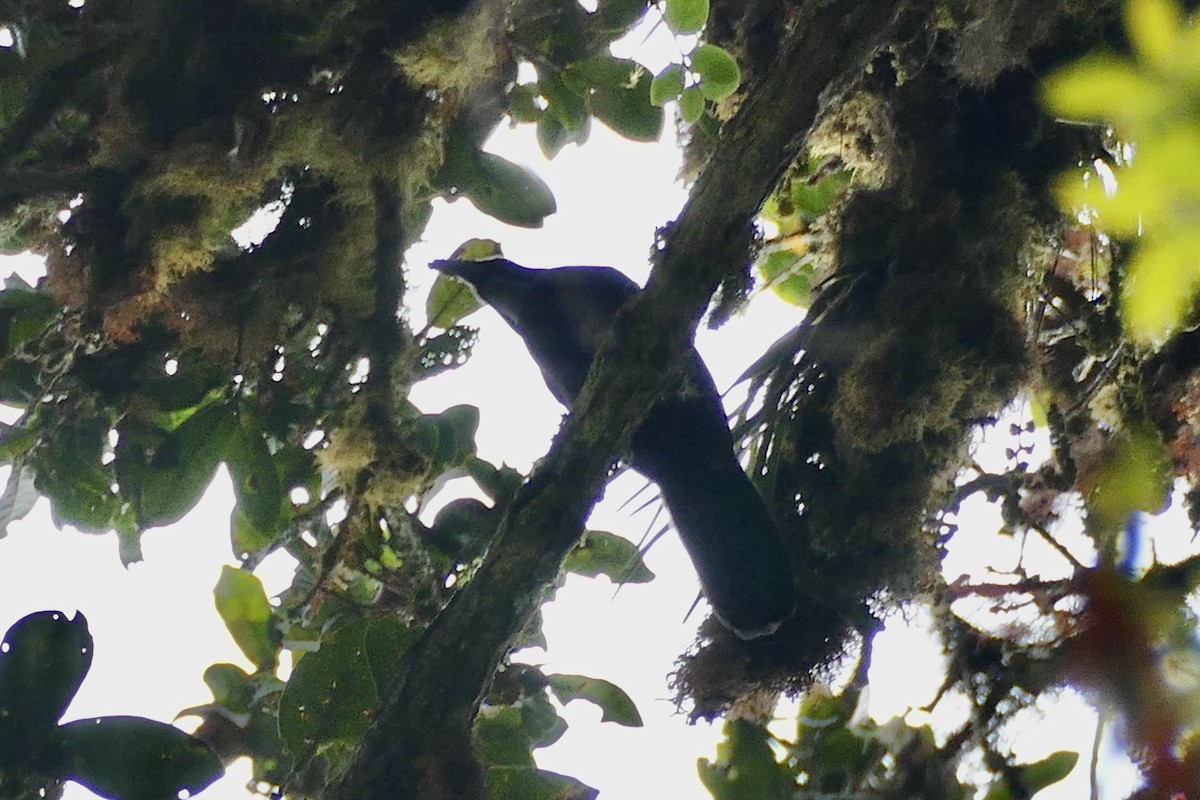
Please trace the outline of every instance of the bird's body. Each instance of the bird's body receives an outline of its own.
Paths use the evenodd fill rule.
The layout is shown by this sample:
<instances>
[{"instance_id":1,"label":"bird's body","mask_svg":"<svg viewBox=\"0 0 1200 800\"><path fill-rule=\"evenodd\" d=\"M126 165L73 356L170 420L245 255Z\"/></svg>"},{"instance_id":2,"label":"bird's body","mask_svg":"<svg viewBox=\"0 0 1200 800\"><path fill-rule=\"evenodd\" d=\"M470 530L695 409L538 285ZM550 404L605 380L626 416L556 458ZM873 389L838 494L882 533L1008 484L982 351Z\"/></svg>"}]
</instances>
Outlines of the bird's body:
<instances>
[{"instance_id":1,"label":"bird's body","mask_svg":"<svg viewBox=\"0 0 1200 800\"><path fill-rule=\"evenodd\" d=\"M691 349L683 386L656 402L632 436L629 464L658 484L673 521L697 571L705 595L722 622L743 639L771 633L793 611L794 589L788 549L761 496L738 464L717 388L695 349ZM543 270L527 269L500 257L479 261L451 260L431 264L442 273L462 278L521 335L553 395L569 409L582 388L593 359L621 307L640 289L619 271L604 267L567 267Z\"/></svg>"}]
</instances>

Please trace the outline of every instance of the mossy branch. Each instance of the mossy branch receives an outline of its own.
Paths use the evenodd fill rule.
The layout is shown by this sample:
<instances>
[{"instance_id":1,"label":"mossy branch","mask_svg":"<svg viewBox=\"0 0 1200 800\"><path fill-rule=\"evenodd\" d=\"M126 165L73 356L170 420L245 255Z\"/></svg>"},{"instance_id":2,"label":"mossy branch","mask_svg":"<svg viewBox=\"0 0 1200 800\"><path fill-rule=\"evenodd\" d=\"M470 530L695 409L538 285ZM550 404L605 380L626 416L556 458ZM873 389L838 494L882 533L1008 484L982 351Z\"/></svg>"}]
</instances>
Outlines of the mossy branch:
<instances>
[{"instance_id":1,"label":"mossy branch","mask_svg":"<svg viewBox=\"0 0 1200 800\"><path fill-rule=\"evenodd\" d=\"M798 152L823 103L835 100L855 83L878 46L889 39L907 3L843 1L805 3L795 32L773 69L730 122L682 214L664 234L659 262L645 291L621 315L610 340L597 359L587 384L541 467L521 492L478 572L407 654L397 682L391 689L350 769L323 796L332 800L374 800L388 797L475 798L483 795L483 770L472 753L472 722L493 671L555 577L563 558L579 540L585 516L600 492L613 456L622 451L645 410L665 391L715 287L725 274L741 269L748 257L752 218Z\"/></svg>"}]
</instances>

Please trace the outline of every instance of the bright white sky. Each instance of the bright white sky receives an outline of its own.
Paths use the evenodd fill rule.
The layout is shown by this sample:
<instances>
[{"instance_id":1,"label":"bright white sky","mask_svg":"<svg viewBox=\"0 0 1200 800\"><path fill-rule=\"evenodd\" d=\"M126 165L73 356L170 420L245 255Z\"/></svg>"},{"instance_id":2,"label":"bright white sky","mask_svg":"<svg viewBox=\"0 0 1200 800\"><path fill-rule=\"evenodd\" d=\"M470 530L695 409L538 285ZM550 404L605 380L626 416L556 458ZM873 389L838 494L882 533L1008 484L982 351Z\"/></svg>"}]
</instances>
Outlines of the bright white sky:
<instances>
[{"instance_id":1,"label":"bright white sky","mask_svg":"<svg viewBox=\"0 0 1200 800\"><path fill-rule=\"evenodd\" d=\"M45 499L0 542L0 632L24 615L42 609L83 610L96 642L94 665L66 718L132 713L170 722L179 710L211 700L200 676L209 664L226 660L250 668L224 629L210 598L222 565L234 563L227 538L232 492L224 470L199 506L178 525L149 532L144 539L145 562L121 568L114 535L93 536L53 529ZM675 658L690 645L700 613L684 621L698 588L680 543L672 533L658 542L646 557L658 580L618 591L606 580L573 576L544 614L549 651L529 651L525 659L552 672L582 673L610 679L631 693L647 725L640 730L599 723L599 710L579 700L562 710L571 727L559 744L538 752L538 764L596 786L608 800L708 800L695 771L697 756L713 757L720 726L690 726L676 713L665 681ZM426 262L445 257L466 238L483 237L501 240L507 257L532 267L593 264L613 265L644 283L655 228L674 218L685 199L671 125L658 145L630 144L598 124L584 148L569 147L549 164L542 159L530 127L499 129L488 149L532 166L551 185L560 211L536 232L512 228L477 213L469 203L439 204L422 241L409 250L410 305L419 315L432 277ZM416 387L412 400L429 413L462 402L477 404L483 412L477 440L481 457L526 469L546 451L563 415L517 337L488 309L470 320L484 330L469 364ZM871 713L882 720L931 700L940 680L937 650L898 619L876 644ZM775 338L800 320L800 311L762 295L747 313L717 332L701 331L696 342L722 389ZM1095 719L1077 697L1047 709L1034 728L1018 737L1018 754L1032 761L1058 749L1078 749L1086 766ZM952 547L947 573L1012 568L1017 558L1013 541L986 535L998 527L995 511L977 503L963 510L962 525L979 528L981 536ZM652 509L635 514L619 505L644 482L630 473L611 484L590 525L639 540L653 517ZM249 768L243 763L201 795L205 800L245 800ZM257 571L271 595L291 581L287 558L273 558ZM671 41L632 42L635 56L654 68L676 47ZM1087 797L1085 765L1043 798ZM1104 797L1121 797L1127 791L1128 771L1115 771ZM792 737L790 713L783 710L779 734ZM68 800L93 796L81 787L70 786ZM916 613L910 627L920 629L926 621Z\"/></svg>"}]
</instances>

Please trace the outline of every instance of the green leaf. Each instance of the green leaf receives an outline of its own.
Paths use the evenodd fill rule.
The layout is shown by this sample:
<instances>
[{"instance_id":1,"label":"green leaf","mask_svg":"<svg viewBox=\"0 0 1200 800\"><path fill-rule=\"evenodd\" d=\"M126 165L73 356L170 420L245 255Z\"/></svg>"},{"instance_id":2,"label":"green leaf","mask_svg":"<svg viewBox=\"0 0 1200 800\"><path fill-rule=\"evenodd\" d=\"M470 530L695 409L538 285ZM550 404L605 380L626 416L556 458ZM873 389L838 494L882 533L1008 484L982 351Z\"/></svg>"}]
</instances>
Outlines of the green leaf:
<instances>
[{"instance_id":1,"label":"green leaf","mask_svg":"<svg viewBox=\"0 0 1200 800\"><path fill-rule=\"evenodd\" d=\"M785 766L777 762L769 744L770 735L765 728L745 720L733 719L726 721L724 727L725 740L717 745L718 758L714 763L703 757L698 760L699 779L717 800L790 800L794 795L795 783Z\"/></svg>"},{"instance_id":2,"label":"green leaf","mask_svg":"<svg viewBox=\"0 0 1200 800\"><path fill-rule=\"evenodd\" d=\"M679 98L679 105L680 115L684 122L691 124L695 123L703 114L705 106L705 97L699 86L692 86L683 90Z\"/></svg>"},{"instance_id":3,"label":"green leaf","mask_svg":"<svg viewBox=\"0 0 1200 800\"><path fill-rule=\"evenodd\" d=\"M39 370L36 363L15 357L0 360L0 402L17 407L26 407L40 395Z\"/></svg>"},{"instance_id":4,"label":"green leaf","mask_svg":"<svg viewBox=\"0 0 1200 800\"><path fill-rule=\"evenodd\" d=\"M1156 513L1166 506L1172 485L1172 470L1166 450L1156 431L1149 428L1130 427L1118 433L1111 451L1098 471L1095 487L1087 499L1089 528L1114 533L1124 528L1131 514L1137 511Z\"/></svg>"},{"instance_id":5,"label":"green leaf","mask_svg":"<svg viewBox=\"0 0 1200 800\"><path fill-rule=\"evenodd\" d=\"M1075 767L1079 759L1079 753L1071 751L1056 751L1039 762L1019 767L1018 775L1019 780L1030 796L1053 784L1065 779Z\"/></svg>"},{"instance_id":6,"label":"green leaf","mask_svg":"<svg viewBox=\"0 0 1200 800\"><path fill-rule=\"evenodd\" d=\"M213 695L215 703L235 712L244 712L249 710L254 688L251 682L251 676L238 666L226 663L210 665L204 672L203 679Z\"/></svg>"},{"instance_id":7,"label":"green leaf","mask_svg":"<svg viewBox=\"0 0 1200 800\"><path fill-rule=\"evenodd\" d=\"M221 776L224 770L219 758L207 745L171 725L138 717L117 716L75 721L62 726L59 739L66 763L60 777L68 777L99 795L117 800L161 800L178 797L182 791L194 796Z\"/></svg>"},{"instance_id":8,"label":"green leaf","mask_svg":"<svg viewBox=\"0 0 1200 800\"><path fill-rule=\"evenodd\" d=\"M684 71L682 65L676 64L671 64L660 72L652 81L650 92L650 102L656 106L662 106L668 101L678 98L684 88Z\"/></svg>"},{"instance_id":9,"label":"green leaf","mask_svg":"<svg viewBox=\"0 0 1200 800\"><path fill-rule=\"evenodd\" d=\"M591 577L603 574L614 583L645 583L656 577L645 564L636 545L624 538L608 532L588 530L585 534L583 541L570 552L563 563L563 570Z\"/></svg>"},{"instance_id":10,"label":"green leaf","mask_svg":"<svg viewBox=\"0 0 1200 800\"><path fill-rule=\"evenodd\" d=\"M258 668L267 669L274 667L278 651L278 638L272 623L272 609L260 580L250 573L225 565L214 591L216 608L232 637L247 658Z\"/></svg>"},{"instance_id":11,"label":"green leaf","mask_svg":"<svg viewBox=\"0 0 1200 800\"><path fill-rule=\"evenodd\" d=\"M619 58L609 55L600 55L573 63L562 70L560 77L565 87L582 97L586 97L590 90L603 86L617 86L632 87L645 70L639 63L630 59Z\"/></svg>"},{"instance_id":12,"label":"green leaf","mask_svg":"<svg viewBox=\"0 0 1200 800\"><path fill-rule=\"evenodd\" d=\"M230 515L230 530L231 548L236 558L243 561L273 544L279 536L278 526L261 527L255 524L240 505L235 505Z\"/></svg>"},{"instance_id":13,"label":"green leaf","mask_svg":"<svg viewBox=\"0 0 1200 800\"><path fill-rule=\"evenodd\" d=\"M547 115L557 120L565 131L576 131L582 127L587 119L587 115L584 97L578 90L569 87L564 81L563 72L548 68L539 70L539 91L547 103Z\"/></svg>"},{"instance_id":14,"label":"green leaf","mask_svg":"<svg viewBox=\"0 0 1200 800\"><path fill-rule=\"evenodd\" d=\"M3 493L0 497L0 539L8 534L8 525L25 517L32 509L40 497L35 485L35 474L28 466L20 466L12 469Z\"/></svg>"},{"instance_id":15,"label":"green leaf","mask_svg":"<svg viewBox=\"0 0 1200 800\"><path fill-rule=\"evenodd\" d=\"M289 750L296 756L311 754L322 745L338 741L351 742L357 740L365 731L380 702L380 694L368 654L367 636L370 620L360 620L323 636L319 650L304 656L296 665L280 699L279 712L279 731Z\"/></svg>"},{"instance_id":16,"label":"green leaf","mask_svg":"<svg viewBox=\"0 0 1200 800\"><path fill-rule=\"evenodd\" d=\"M464 466L469 474L486 494L499 505L505 505L515 497L517 491L525 481L525 476L518 471L505 465L498 467L482 459L472 456L465 461Z\"/></svg>"},{"instance_id":17,"label":"green leaf","mask_svg":"<svg viewBox=\"0 0 1200 800\"><path fill-rule=\"evenodd\" d=\"M41 332L60 309L60 305L49 295L34 289L22 280L17 284L10 279L9 283L0 294L0 330L5 333L1 352L6 355L33 338Z\"/></svg>"},{"instance_id":18,"label":"green leaf","mask_svg":"<svg viewBox=\"0 0 1200 800\"><path fill-rule=\"evenodd\" d=\"M72 620L59 611L43 611L28 615L9 627L0 650L0 774L7 765L30 760L52 735L56 723L72 700L91 666L93 645L85 617L78 611Z\"/></svg>"},{"instance_id":19,"label":"green leaf","mask_svg":"<svg viewBox=\"0 0 1200 800\"><path fill-rule=\"evenodd\" d=\"M635 84L608 84L596 86L589 99L589 107L595 117L623 136L634 141L651 142L657 141L662 132L664 117L662 108L651 104L650 90L653 80L647 72L638 72Z\"/></svg>"},{"instance_id":20,"label":"green leaf","mask_svg":"<svg viewBox=\"0 0 1200 800\"><path fill-rule=\"evenodd\" d=\"M643 17L649 4L648 0L599 0L595 14L595 18L598 25L602 30L615 34L623 33Z\"/></svg>"},{"instance_id":21,"label":"green leaf","mask_svg":"<svg viewBox=\"0 0 1200 800\"><path fill-rule=\"evenodd\" d=\"M740 70L734 57L725 50L715 45L706 43L699 45L691 55L691 67L701 78L699 86L705 97L711 100L719 100L732 94L740 84L741 78Z\"/></svg>"},{"instance_id":22,"label":"green leaf","mask_svg":"<svg viewBox=\"0 0 1200 800\"><path fill-rule=\"evenodd\" d=\"M641 727L643 723L639 713L631 698L619 687L608 681L581 675L565 674L552 674L547 676L548 685L559 701L565 704L576 699L582 699L597 705L602 711L602 721L611 721L623 726L632 727Z\"/></svg>"},{"instance_id":23,"label":"green leaf","mask_svg":"<svg viewBox=\"0 0 1200 800\"><path fill-rule=\"evenodd\" d=\"M541 227L545 218L557 211L555 198L549 187L531 170L494 154L480 152L476 164L476 171L469 185L463 186L463 192L480 211L501 221L516 226L531 228Z\"/></svg>"},{"instance_id":24,"label":"green leaf","mask_svg":"<svg viewBox=\"0 0 1200 800\"><path fill-rule=\"evenodd\" d=\"M478 745L480 758L484 764L495 765L533 767L535 762L532 755L530 742L524 731L524 722L520 710L511 706L484 706L479 712L474 727L475 739Z\"/></svg>"},{"instance_id":25,"label":"green leaf","mask_svg":"<svg viewBox=\"0 0 1200 800\"><path fill-rule=\"evenodd\" d=\"M808 305L812 298L811 287L814 268L811 262L786 249L781 249L769 253L758 261L758 268L766 284L782 299L790 304L803 307Z\"/></svg>"},{"instance_id":26,"label":"green leaf","mask_svg":"<svg viewBox=\"0 0 1200 800\"><path fill-rule=\"evenodd\" d=\"M509 113L514 122L536 122L544 113L543 109L538 107L537 102L539 93L537 84L516 84L509 92Z\"/></svg>"},{"instance_id":27,"label":"green leaf","mask_svg":"<svg viewBox=\"0 0 1200 800\"><path fill-rule=\"evenodd\" d=\"M121 512L120 499L113 490L114 472L111 466L102 463L105 441L108 431L107 421L97 418L82 418L67 426L61 426L52 432L50 441L34 451L33 458L36 475L35 484L40 492L50 498L56 524L67 523L86 531L108 531Z\"/></svg>"},{"instance_id":28,"label":"green leaf","mask_svg":"<svg viewBox=\"0 0 1200 800\"><path fill-rule=\"evenodd\" d=\"M164 363L152 365L156 368L150 375L138 375L138 388L140 393L151 398L162 411L191 411L208 398L212 401L216 398L209 395L220 391L226 376L202 357L189 355L175 359L175 370L172 375L166 372ZM167 425L169 430L176 425Z\"/></svg>"},{"instance_id":29,"label":"green leaf","mask_svg":"<svg viewBox=\"0 0 1200 800\"><path fill-rule=\"evenodd\" d=\"M425 309L429 325L447 330L457 324L460 320L483 307L483 303L471 289L467 282L445 275L439 274L434 283L426 302Z\"/></svg>"},{"instance_id":30,"label":"green leaf","mask_svg":"<svg viewBox=\"0 0 1200 800\"><path fill-rule=\"evenodd\" d=\"M429 543L448 557L460 563L469 563L483 554L494 535L498 524L498 513L475 498L461 498L450 502L439 511L429 531Z\"/></svg>"},{"instance_id":31,"label":"green leaf","mask_svg":"<svg viewBox=\"0 0 1200 800\"><path fill-rule=\"evenodd\" d=\"M139 525L144 528L172 524L178 521L194 507L210 484L219 464L226 456L230 441L237 435L237 423L223 404L215 403L199 409L165 438L155 450L141 478L140 495L137 511Z\"/></svg>"},{"instance_id":32,"label":"green leaf","mask_svg":"<svg viewBox=\"0 0 1200 800\"><path fill-rule=\"evenodd\" d=\"M707 21L709 13L709 0L666 0L664 18L671 31L676 34L690 34L699 32Z\"/></svg>"},{"instance_id":33,"label":"green leaf","mask_svg":"<svg viewBox=\"0 0 1200 800\"><path fill-rule=\"evenodd\" d=\"M479 421L479 409L470 405L456 405L438 414L421 415L413 423L412 433L415 445L429 455L438 471L461 465L475 454L475 435Z\"/></svg>"},{"instance_id":34,"label":"green leaf","mask_svg":"<svg viewBox=\"0 0 1200 800\"><path fill-rule=\"evenodd\" d=\"M272 538L282 531L284 495L284 489L264 433L251 412L247 409L240 415L238 428L231 437L227 457L238 507L260 535Z\"/></svg>"},{"instance_id":35,"label":"green leaf","mask_svg":"<svg viewBox=\"0 0 1200 800\"><path fill-rule=\"evenodd\" d=\"M365 651L372 676L380 696L384 695L396 676L402 655L418 637L419 632L392 616L371 619L368 623L364 636Z\"/></svg>"},{"instance_id":36,"label":"green leaf","mask_svg":"<svg viewBox=\"0 0 1200 800\"><path fill-rule=\"evenodd\" d=\"M530 766L493 766L488 768L485 776L486 800L596 800L599 792L576 779Z\"/></svg>"},{"instance_id":37,"label":"green leaf","mask_svg":"<svg viewBox=\"0 0 1200 800\"><path fill-rule=\"evenodd\" d=\"M825 214L842 191L850 183L851 175L850 170L838 170L825 176L814 183L799 180L791 182L790 199L796 211L810 218L815 218Z\"/></svg>"}]
</instances>

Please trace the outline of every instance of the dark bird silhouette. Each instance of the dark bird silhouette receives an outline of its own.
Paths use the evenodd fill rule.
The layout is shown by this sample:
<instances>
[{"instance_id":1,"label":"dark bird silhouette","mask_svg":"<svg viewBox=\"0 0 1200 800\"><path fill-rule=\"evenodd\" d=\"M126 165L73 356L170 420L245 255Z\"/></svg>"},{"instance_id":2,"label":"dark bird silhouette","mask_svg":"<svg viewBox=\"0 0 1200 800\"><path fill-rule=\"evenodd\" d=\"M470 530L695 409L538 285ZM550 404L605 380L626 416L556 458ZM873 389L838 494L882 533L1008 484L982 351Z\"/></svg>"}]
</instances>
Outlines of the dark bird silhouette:
<instances>
[{"instance_id":1,"label":"dark bird silhouette","mask_svg":"<svg viewBox=\"0 0 1200 800\"><path fill-rule=\"evenodd\" d=\"M682 387L659 400L632 436L629 464L658 484L666 506L698 574L704 593L719 619L738 636L747 639L772 633L794 608L793 580L788 551L766 504L739 465L718 392L711 376L693 347ZM579 393L594 357L621 306L639 291L637 285L619 271L605 267L567 267L539 270L525 268L500 257L480 261L448 260L431 262L431 268L463 280L521 336L555 397L569 409Z\"/></svg>"}]
</instances>

